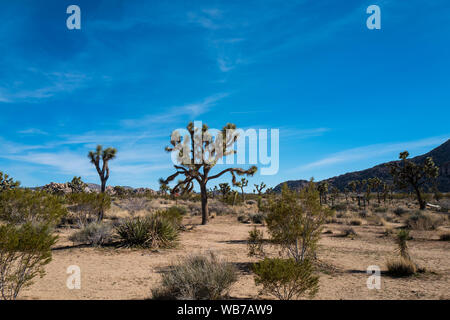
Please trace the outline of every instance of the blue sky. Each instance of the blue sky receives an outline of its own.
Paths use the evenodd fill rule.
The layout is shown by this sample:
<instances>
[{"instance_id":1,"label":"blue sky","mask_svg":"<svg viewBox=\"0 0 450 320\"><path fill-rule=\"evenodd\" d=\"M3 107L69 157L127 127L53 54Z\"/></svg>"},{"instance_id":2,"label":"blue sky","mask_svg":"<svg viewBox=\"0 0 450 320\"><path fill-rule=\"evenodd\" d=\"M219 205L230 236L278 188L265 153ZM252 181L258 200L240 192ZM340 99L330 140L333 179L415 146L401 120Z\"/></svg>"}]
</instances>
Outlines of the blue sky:
<instances>
[{"instance_id":1,"label":"blue sky","mask_svg":"<svg viewBox=\"0 0 450 320\"><path fill-rule=\"evenodd\" d=\"M97 182L98 178L86 155L97 143L118 148L118 158L112 162L109 184L158 188L158 178L172 174L170 155L164 152L172 130L183 127L191 120L204 121L212 128L220 128L230 121L243 128L280 129L280 168L278 174L271 176L254 175L249 184L265 181L271 187L285 180L315 178L319 180L396 159L399 152L408 149L413 156L429 151L449 138L450 66L450 26L448 19L449 1L260 1L20 1L1 3L0 18L0 168L27 186L37 186L53 181L64 182L79 174L85 181ZM66 25L66 7L72 4L80 5L82 18L81 30L67 30ZM366 8L373 3L381 7L381 30L368 30Z\"/></svg>"}]
</instances>

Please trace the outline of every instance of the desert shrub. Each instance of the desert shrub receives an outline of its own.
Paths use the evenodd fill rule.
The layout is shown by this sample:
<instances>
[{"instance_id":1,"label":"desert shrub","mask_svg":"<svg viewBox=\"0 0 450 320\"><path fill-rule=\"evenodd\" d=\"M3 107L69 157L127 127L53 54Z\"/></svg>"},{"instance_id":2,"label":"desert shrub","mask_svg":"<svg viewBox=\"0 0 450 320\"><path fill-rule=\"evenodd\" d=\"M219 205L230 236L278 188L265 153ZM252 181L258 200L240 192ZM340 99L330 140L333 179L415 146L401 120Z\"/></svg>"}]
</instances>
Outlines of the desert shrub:
<instances>
[{"instance_id":1,"label":"desert shrub","mask_svg":"<svg viewBox=\"0 0 450 320\"><path fill-rule=\"evenodd\" d=\"M401 258L397 258L399 259L388 260L387 263L388 274L394 277L405 277L410 276L416 273L417 269L416 265L409 259Z\"/></svg>"},{"instance_id":2,"label":"desert shrub","mask_svg":"<svg viewBox=\"0 0 450 320\"><path fill-rule=\"evenodd\" d=\"M409 212L410 211L402 207L397 207L397 208L393 210L393 213L398 216L401 216Z\"/></svg>"},{"instance_id":3,"label":"desert shrub","mask_svg":"<svg viewBox=\"0 0 450 320\"><path fill-rule=\"evenodd\" d=\"M104 223L97 222L93 222L85 226L80 230L71 235L69 238L72 242L79 243L86 243L95 246L101 246L108 243L112 241L113 237L112 229L111 225Z\"/></svg>"},{"instance_id":4,"label":"desert shrub","mask_svg":"<svg viewBox=\"0 0 450 320\"><path fill-rule=\"evenodd\" d=\"M257 204L257 201L253 200L247 200L244 202L248 205L253 205Z\"/></svg>"},{"instance_id":5,"label":"desert shrub","mask_svg":"<svg viewBox=\"0 0 450 320\"><path fill-rule=\"evenodd\" d=\"M439 226L442 224L442 220L437 218L432 217L430 214L426 214L421 212L422 211L416 211L415 213L408 217L405 223L406 223L406 227L409 229L418 230L435 230Z\"/></svg>"},{"instance_id":6,"label":"desert shrub","mask_svg":"<svg viewBox=\"0 0 450 320\"><path fill-rule=\"evenodd\" d=\"M30 223L26 223L20 226L9 224L0 226L0 290L1 298L5 300L15 300L22 288L31 285L33 279L37 276L43 277L45 273L44 266L51 261L51 247L56 241L57 237L51 234L51 228L47 225L34 225Z\"/></svg>"},{"instance_id":7,"label":"desert shrub","mask_svg":"<svg viewBox=\"0 0 450 320\"><path fill-rule=\"evenodd\" d=\"M187 211L184 207L174 206L162 211L161 210L156 212L156 215L162 216L166 218L170 221L171 221L173 225L179 228L181 228L183 223L183 217L187 212Z\"/></svg>"},{"instance_id":8,"label":"desert shrub","mask_svg":"<svg viewBox=\"0 0 450 320\"><path fill-rule=\"evenodd\" d=\"M288 300L299 297L306 293L308 293L311 298L315 295L318 289L318 285L319 277L314 274L313 266L307 258L300 263L297 263L294 259L267 258L253 265L252 269L255 274L255 281L256 285L263 285L262 292L272 295L281 300Z\"/></svg>"},{"instance_id":9,"label":"desert shrub","mask_svg":"<svg viewBox=\"0 0 450 320\"><path fill-rule=\"evenodd\" d=\"M440 236L440 240L443 241L450 241L450 233L444 233L446 234L441 234Z\"/></svg>"},{"instance_id":10,"label":"desert shrub","mask_svg":"<svg viewBox=\"0 0 450 320\"><path fill-rule=\"evenodd\" d=\"M253 223L258 224L263 224L266 217L266 214L262 213L250 213L249 216L249 218Z\"/></svg>"},{"instance_id":11,"label":"desert shrub","mask_svg":"<svg viewBox=\"0 0 450 320\"><path fill-rule=\"evenodd\" d=\"M263 237L264 237L263 231L258 230L255 226L254 229L250 231L249 232L249 236L247 240L248 254L250 256L264 256L264 241Z\"/></svg>"},{"instance_id":12,"label":"desert shrub","mask_svg":"<svg viewBox=\"0 0 450 320\"><path fill-rule=\"evenodd\" d=\"M124 198L116 203L117 206L121 209L127 211L133 216L139 211L147 210L149 207L149 200L144 197L135 197L131 198ZM122 188L124 187L119 187Z\"/></svg>"},{"instance_id":13,"label":"desert shrub","mask_svg":"<svg viewBox=\"0 0 450 320\"><path fill-rule=\"evenodd\" d=\"M178 227L169 219L161 215L155 215L157 214L143 217L131 218L123 219L116 227L116 231L124 246L130 247L153 248L159 247L164 248L172 247L176 245L178 238Z\"/></svg>"},{"instance_id":14,"label":"desert shrub","mask_svg":"<svg viewBox=\"0 0 450 320\"><path fill-rule=\"evenodd\" d=\"M312 179L308 186L302 189L299 196L295 192L290 190L286 184L283 184L281 198L270 199L267 208L268 213L266 219L271 241L279 245L284 252L290 257L300 262L307 258L314 256L316 246L327 218L332 215L332 211L322 206L319 199L319 193L316 188Z\"/></svg>"},{"instance_id":15,"label":"desert shrub","mask_svg":"<svg viewBox=\"0 0 450 320\"><path fill-rule=\"evenodd\" d=\"M9 189L0 193L0 219L12 223L24 223L29 222L33 223L58 224L62 217L66 215L67 211L63 204L62 198L50 194L43 191L34 191L27 189Z\"/></svg>"},{"instance_id":16,"label":"desert shrub","mask_svg":"<svg viewBox=\"0 0 450 320\"><path fill-rule=\"evenodd\" d=\"M387 212L387 208L385 207L379 207L375 209L374 212L377 213L385 213Z\"/></svg>"},{"instance_id":17,"label":"desert shrub","mask_svg":"<svg viewBox=\"0 0 450 320\"><path fill-rule=\"evenodd\" d=\"M347 205L344 203L339 203L334 205L330 208L338 212L346 211L347 209Z\"/></svg>"},{"instance_id":18,"label":"desert shrub","mask_svg":"<svg viewBox=\"0 0 450 320\"><path fill-rule=\"evenodd\" d=\"M205 256L190 256L173 267L166 273L162 277L162 283L160 287L152 291L153 299L180 299L203 300L215 300L224 298L232 284L237 280L237 273L235 267L228 263L221 261L212 253Z\"/></svg>"},{"instance_id":19,"label":"desert shrub","mask_svg":"<svg viewBox=\"0 0 450 320\"><path fill-rule=\"evenodd\" d=\"M361 211L358 213L359 217L364 219L368 217L369 215L368 211L364 210L362 211Z\"/></svg>"},{"instance_id":20,"label":"desert shrub","mask_svg":"<svg viewBox=\"0 0 450 320\"><path fill-rule=\"evenodd\" d=\"M349 237L353 238L357 236L357 235L356 231L352 228L351 227L349 228L345 228L343 231L342 236L345 237Z\"/></svg>"},{"instance_id":21,"label":"desert shrub","mask_svg":"<svg viewBox=\"0 0 450 320\"><path fill-rule=\"evenodd\" d=\"M232 214L234 213L234 210L227 205L221 202L216 202L209 205L209 211L212 212L217 212L215 213L219 216L225 215Z\"/></svg>"},{"instance_id":22,"label":"desert shrub","mask_svg":"<svg viewBox=\"0 0 450 320\"><path fill-rule=\"evenodd\" d=\"M249 215L245 214L241 214L240 216L239 214L237 218L238 222L245 223L247 224L251 222L250 219Z\"/></svg>"},{"instance_id":23,"label":"desert shrub","mask_svg":"<svg viewBox=\"0 0 450 320\"><path fill-rule=\"evenodd\" d=\"M83 192L81 193L74 193L66 195L66 200L68 207L69 212L74 215L77 222L80 227L84 226L98 219L99 213L104 211L110 208L111 204L111 199L109 195L105 193L87 193Z\"/></svg>"},{"instance_id":24,"label":"desert shrub","mask_svg":"<svg viewBox=\"0 0 450 320\"><path fill-rule=\"evenodd\" d=\"M363 222L359 219L354 219L350 220L349 224L355 226L360 226L362 223Z\"/></svg>"}]
</instances>

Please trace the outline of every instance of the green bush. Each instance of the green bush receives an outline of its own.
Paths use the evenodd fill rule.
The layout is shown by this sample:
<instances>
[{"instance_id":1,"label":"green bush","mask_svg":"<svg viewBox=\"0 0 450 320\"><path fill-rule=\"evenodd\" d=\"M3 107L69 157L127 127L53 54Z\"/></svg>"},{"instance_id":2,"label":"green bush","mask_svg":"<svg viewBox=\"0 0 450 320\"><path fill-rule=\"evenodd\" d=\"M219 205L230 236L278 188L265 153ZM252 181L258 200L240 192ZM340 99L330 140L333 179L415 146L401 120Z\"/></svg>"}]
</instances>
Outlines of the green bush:
<instances>
[{"instance_id":1,"label":"green bush","mask_svg":"<svg viewBox=\"0 0 450 320\"><path fill-rule=\"evenodd\" d=\"M86 243L95 246L101 246L108 243L112 241L113 237L112 228L109 224L97 222L93 222L85 226L80 230L76 232L69 237L69 240L76 243Z\"/></svg>"},{"instance_id":2,"label":"green bush","mask_svg":"<svg viewBox=\"0 0 450 320\"><path fill-rule=\"evenodd\" d=\"M173 221L170 220L162 215L156 214L144 217L130 218L121 221L116 227L116 231L120 238L124 246L130 247L153 248L166 248L173 247L177 244L178 236L178 226L174 225Z\"/></svg>"},{"instance_id":3,"label":"green bush","mask_svg":"<svg viewBox=\"0 0 450 320\"><path fill-rule=\"evenodd\" d=\"M248 251L248 255L251 256L264 256L264 251L263 244L264 246L263 232L254 227L254 229L250 231L249 232L249 236L247 240Z\"/></svg>"},{"instance_id":4,"label":"green bush","mask_svg":"<svg viewBox=\"0 0 450 320\"><path fill-rule=\"evenodd\" d=\"M298 264L294 259L286 259L274 258L272 259L266 258L263 260L254 264L252 268L255 275L255 281L256 285L263 285L262 292L272 295L281 300L288 300L299 297L306 293L308 293L310 297L314 296L318 290L318 285L319 277L315 275L313 266L307 258Z\"/></svg>"},{"instance_id":5,"label":"green bush","mask_svg":"<svg viewBox=\"0 0 450 320\"><path fill-rule=\"evenodd\" d=\"M213 253L206 256L192 256L187 258L171 268L167 273L163 274L162 279L162 283L160 287L152 291L153 299L179 299L202 300L211 300L222 299L226 296L227 292L233 283L237 281L237 273L235 267L228 263L219 260Z\"/></svg>"},{"instance_id":6,"label":"green bush","mask_svg":"<svg viewBox=\"0 0 450 320\"><path fill-rule=\"evenodd\" d=\"M266 222L270 236L272 242L280 246L282 250L287 253L289 257L293 258L298 262L304 261L302 259L313 257L324 225L328 217L332 215L332 211L322 206L319 200L319 193L316 188L312 179L307 187L303 188L298 196L295 191L289 190L287 184L283 184L281 197L269 200L267 208L268 213L266 218Z\"/></svg>"},{"instance_id":7,"label":"green bush","mask_svg":"<svg viewBox=\"0 0 450 320\"><path fill-rule=\"evenodd\" d=\"M174 226L181 227L182 225L183 216L188 212L185 208L176 206L173 206L165 210L161 210L156 212L155 214L159 216L163 217L170 221Z\"/></svg>"},{"instance_id":8,"label":"green bush","mask_svg":"<svg viewBox=\"0 0 450 320\"><path fill-rule=\"evenodd\" d=\"M47 225L34 225L30 223L26 223L18 227L10 224L0 226L0 290L1 298L5 300L15 300L22 288L31 285L33 279L37 276L43 277L45 273L44 266L51 261L51 247L56 241L57 237L51 235L51 228Z\"/></svg>"},{"instance_id":9,"label":"green bush","mask_svg":"<svg viewBox=\"0 0 450 320\"><path fill-rule=\"evenodd\" d=\"M63 216L67 215L67 210L64 206L63 199L57 196L52 195L43 191L34 191L27 189L11 189L0 192L0 220L12 223L25 223L27 222L49 224L58 224Z\"/></svg>"},{"instance_id":10,"label":"green bush","mask_svg":"<svg viewBox=\"0 0 450 320\"><path fill-rule=\"evenodd\" d=\"M99 212L109 209L111 204L111 199L109 195L105 193L94 193L96 192L88 193L83 192L79 193L74 193L66 195L66 202L68 206L69 211L76 217L77 222L80 226L84 226L98 219Z\"/></svg>"}]
</instances>

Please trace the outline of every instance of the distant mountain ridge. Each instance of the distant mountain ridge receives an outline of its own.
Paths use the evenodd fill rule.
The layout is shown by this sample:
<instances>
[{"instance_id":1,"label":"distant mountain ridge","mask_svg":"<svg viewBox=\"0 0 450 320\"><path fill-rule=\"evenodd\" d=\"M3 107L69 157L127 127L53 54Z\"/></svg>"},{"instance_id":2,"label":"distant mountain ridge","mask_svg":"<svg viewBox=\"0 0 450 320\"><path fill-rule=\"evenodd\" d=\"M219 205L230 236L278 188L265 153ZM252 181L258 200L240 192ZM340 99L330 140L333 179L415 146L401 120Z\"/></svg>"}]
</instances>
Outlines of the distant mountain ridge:
<instances>
[{"instance_id":1,"label":"distant mountain ridge","mask_svg":"<svg viewBox=\"0 0 450 320\"><path fill-rule=\"evenodd\" d=\"M435 163L439 168L439 176L437 180L438 187L441 192L450 192L450 139L446 141L446 142L425 154L410 159L416 163L423 163L426 157L432 157ZM359 171L351 172L323 180L336 187L342 191L348 184L351 180L362 180L377 177L386 182L392 183L392 178L386 165L398 161L390 161L392 162L382 163L371 168ZM281 183L274 188L275 193L281 191L281 187L285 182L292 189L301 189L309 181L300 179L301 180L292 180Z\"/></svg>"}]
</instances>

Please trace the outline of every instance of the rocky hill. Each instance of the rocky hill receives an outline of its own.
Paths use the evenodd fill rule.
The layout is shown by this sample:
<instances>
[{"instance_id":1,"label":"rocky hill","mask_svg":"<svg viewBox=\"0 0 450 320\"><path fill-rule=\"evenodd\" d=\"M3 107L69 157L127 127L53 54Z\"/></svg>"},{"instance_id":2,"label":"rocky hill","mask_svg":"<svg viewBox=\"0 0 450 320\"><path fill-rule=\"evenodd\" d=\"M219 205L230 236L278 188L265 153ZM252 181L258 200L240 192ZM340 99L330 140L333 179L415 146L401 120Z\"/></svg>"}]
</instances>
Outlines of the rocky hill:
<instances>
[{"instance_id":1,"label":"rocky hill","mask_svg":"<svg viewBox=\"0 0 450 320\"><path fill-rule=\"evenodd\" d=\"M413 158L411 160L417 163L423 163L426 157L432 157L435 163L440 169L438 180L438 187L441 192L450 192L450 139L444 143L427 153ZM388 163L384 163L365 170L352 172L326 179L329 183L331 185L335 186L341 190L345 188L350 181L355 180L362 180L370 178L377 177L387 182L392 182L392 178L386 165ZM308 182L305 180L290 180L277 185L274 189L274 191L279 192L283 183L287 183L290 188L297 189L301 188Z\"/></svg>"}]
</instances>

